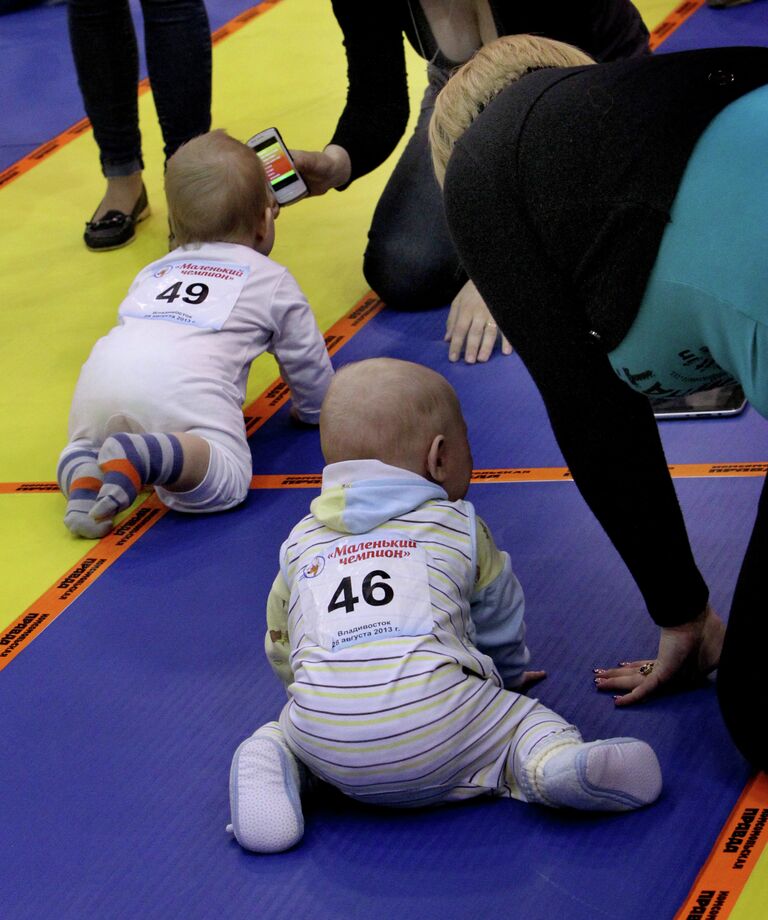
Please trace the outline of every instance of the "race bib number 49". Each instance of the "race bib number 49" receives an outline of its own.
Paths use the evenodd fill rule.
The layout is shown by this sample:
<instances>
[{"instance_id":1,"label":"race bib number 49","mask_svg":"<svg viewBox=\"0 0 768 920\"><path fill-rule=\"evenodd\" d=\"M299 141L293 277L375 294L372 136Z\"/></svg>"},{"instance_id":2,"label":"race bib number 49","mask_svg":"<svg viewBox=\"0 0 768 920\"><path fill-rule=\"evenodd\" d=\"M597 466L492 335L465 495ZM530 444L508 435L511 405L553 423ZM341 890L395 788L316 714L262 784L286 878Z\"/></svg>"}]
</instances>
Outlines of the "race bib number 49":
<instances>
[{"instance_id":1,"label":"race bib number 49","mask_svg":"<svg viewBox=\"0 0 768 920\"><path fill-rule=\"evenodd\" d=\"M359 643L394 637L427 635L432 631L433 621L425 553L420 547L413 545L406 549L371 551L356 554L360 561L350 562L350 553L337 555L338 549L326 555L316 557L304 567L299 577L300 602L307 635L319 646L334 651Z\"/></svg>"},{"instance_id":2,"label":"race bib number 49","mask_svg":"<svg viewBox=\"0 0 768 920\"><path fill-rule=\"evenodd\" d=\"M127 296L119 310L120 316L166 321L216 330L220 330L228 318L250 273L250 266L205 260L185 259L162 263Z\"/></svg>"}]
</instances>

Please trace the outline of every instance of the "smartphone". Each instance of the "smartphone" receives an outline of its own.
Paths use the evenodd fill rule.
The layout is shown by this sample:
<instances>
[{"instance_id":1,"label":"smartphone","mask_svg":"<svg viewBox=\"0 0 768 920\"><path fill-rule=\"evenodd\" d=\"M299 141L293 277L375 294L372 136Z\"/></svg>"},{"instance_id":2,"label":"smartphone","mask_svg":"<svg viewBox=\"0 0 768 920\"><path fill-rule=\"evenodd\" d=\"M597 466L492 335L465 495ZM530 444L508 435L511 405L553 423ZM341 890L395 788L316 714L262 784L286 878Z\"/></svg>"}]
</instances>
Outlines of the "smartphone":
<instances>
[{"instance_id":1,"label":"smartphone","mask_svg":"<svg viewBox=\"0 0 768 920\"><path fill-rule=\"evenodd\" d=\"M741 412L746 404L745 394L739 384L730 384L682 397L668 398L650 398L655 417L662 420L732 416Z\"/></svg>"},{"instance_id":2,"label":"smartphone","mask_svg":"<svg viewBox=\"0 0 768 920\"><path fill-rule=\"evenodd\" d=\"M307 195L309 190L297 169L288 150L276 128L270 127L253 136L246 143L260 156L269 181L279 205L287 205L299 200Z\"/></svg>"}]
</instances>

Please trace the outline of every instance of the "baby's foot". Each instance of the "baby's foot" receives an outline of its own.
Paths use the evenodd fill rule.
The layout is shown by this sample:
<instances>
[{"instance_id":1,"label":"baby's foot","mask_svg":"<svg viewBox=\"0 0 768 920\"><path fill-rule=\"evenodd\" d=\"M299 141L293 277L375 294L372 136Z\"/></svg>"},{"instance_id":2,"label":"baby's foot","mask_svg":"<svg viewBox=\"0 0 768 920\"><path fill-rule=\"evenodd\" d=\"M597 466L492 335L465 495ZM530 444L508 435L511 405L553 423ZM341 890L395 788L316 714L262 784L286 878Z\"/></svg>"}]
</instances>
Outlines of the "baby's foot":
<instances>
[{"instance_id":1,"label":"baby's foot","mask_svg":"<svg viewBox=\"0 0 768 920\"><path fill-rule=\"evenodd\" d=\"M146 484L172 484L182 472L184 456L178 438L171 433L139 434L119 433L105 439L99 451L98 458L104 481L90 515L96 521L113 518L131 505Z\"/></svg>"},{"instance_id":2,"label":"baby's foot","mask_svg":"<svg viewBox=\"0 0 768 920\"><path fill-rule=\"evenodd\" d=\"M549 804L585 810L628 811L652 803L659 796L662 786L661 772L657 758L651 747L644 742L631 738L615 738L584 743L569 744L558 747L538 765L535 778L536 787Z\"/></svg>"},{"instance_id":3,"label":"baby's foot","mask_svg":"<svg viewBox=\"0 0 768 920\"><path fill-rule=\"evenodd\" d=\"M65 450L60 459L57 472L57 478L61 489L67 500L64 522L67 528L77 536L94 539L103 537L112 527L111 519L96 521L89 515L96 502L98 493L103 483L101 471L98 464L96 451L77 445Z\"/></svg>"},{"instance_id":4,"label":"baby's foot","mask_svg":"<svg viewBox=\"0 0 768 920\"><path fill-rule=\"evenodd\" d=\"M68 502L64 520L65 525L74 535L90 539L99 539L109 533L114 523L111 518L96 521L90 515L90 511L96 500L88 501L75 498Z\"/></svg>"},{"instance_id":5,"label":"baby's foot","mask_svg":"<svg viewBox=\"0 0 768 920\"><path fill-rule=\"evenodd\" d=\"M234 755L230 773L230 803L232 824L227 827L244 849L259 853L273 853L285 850L299 842L303 835L304 825L300 796L305 769L289 750L277 723L273 722L262 727L239 746Z\"/></svg>"}]
</instances>

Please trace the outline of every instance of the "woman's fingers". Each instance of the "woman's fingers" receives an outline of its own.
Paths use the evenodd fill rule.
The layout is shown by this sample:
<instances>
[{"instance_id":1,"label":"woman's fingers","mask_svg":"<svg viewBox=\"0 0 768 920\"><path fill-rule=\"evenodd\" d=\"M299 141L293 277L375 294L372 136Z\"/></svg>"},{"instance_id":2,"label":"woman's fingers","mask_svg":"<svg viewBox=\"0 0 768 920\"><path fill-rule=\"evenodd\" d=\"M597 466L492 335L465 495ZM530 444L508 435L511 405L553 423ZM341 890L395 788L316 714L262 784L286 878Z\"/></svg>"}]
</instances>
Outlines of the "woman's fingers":
<instances>
[{"instance_id":1,"label":"woman's fingers","mask_svg":"<svg viewBox=\"0 0 768 920\"><path fill-rule=\"evenodd\" d=\"M610 692L623 695L615 697L616 704L622 706L628 705L648 697L658 689L663 682L662 676L655 672L656 660L643 659L635 661L622 663L618 668L594 668L594 682L597 689L603 692Z\"/></svg>"},{"instance_id":2,"label":"woman's fingers","mask_svg":"<svg viewBox=\"0 0 768 920\"><path fill-rule=\"evenodd\" d=\"M446 324L445 340L450 342L449 349L449 360L458 361L463 354L465 362L470 364L487 362L492 355L500 332L487 307L471 281L468 281L453 300L449 312ZM503 354L507 355L513 352L508 340L501 336L501 349Z\"/></svg>"}]
</instances>

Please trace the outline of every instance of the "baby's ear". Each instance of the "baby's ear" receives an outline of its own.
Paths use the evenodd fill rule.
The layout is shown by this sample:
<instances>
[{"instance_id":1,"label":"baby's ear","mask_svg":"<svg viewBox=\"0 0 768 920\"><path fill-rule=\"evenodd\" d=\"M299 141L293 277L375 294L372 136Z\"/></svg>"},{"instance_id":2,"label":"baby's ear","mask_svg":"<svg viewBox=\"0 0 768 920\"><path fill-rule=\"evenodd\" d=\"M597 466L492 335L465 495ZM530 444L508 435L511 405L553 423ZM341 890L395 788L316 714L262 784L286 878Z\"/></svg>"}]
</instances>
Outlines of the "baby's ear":
<instances>
[{"instance_id":1,"label":"baby's ear","mask_svg":"<svg viewBox=\"0 0 768 920\"><path fill-rule=\"evenodd\" d=\"M268 255L271 249L274 238L274 216L271 207L268 205L256 223L254 238L254 249Z\"/></svg>"},{"instance_id":2,"label":"baby's ear","mask_svg":"<svg viewBox=\"0 0 768 920\"><path fill-rule=\"evenodd\" d=\"M430 445L427 457L427 469L430 479L439 485L444 481L446 476L445 465L445 437L442 435L435 436Z\"/></svg>"},{"instance_id":3,"label":"baby's ear","mask_svg":"<svg viewBox=\"0 0 768 920\"><path fill-rule=\"evenodd\" d=\"M256 222L255 233L256 241L261 242L266 237L269 225L268 220L271 215L271 210L267 207L259 217Z\"/></svg>"}]
</instances>

